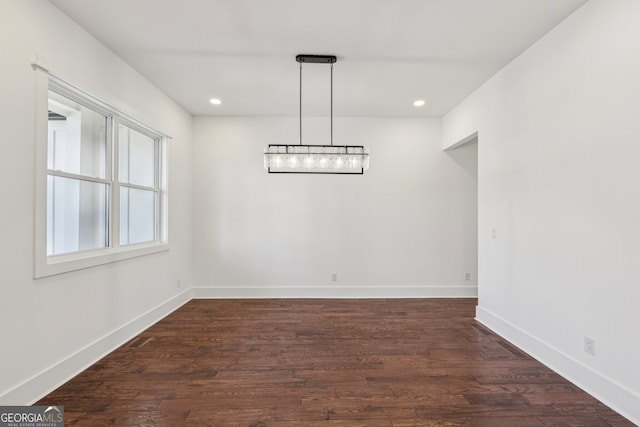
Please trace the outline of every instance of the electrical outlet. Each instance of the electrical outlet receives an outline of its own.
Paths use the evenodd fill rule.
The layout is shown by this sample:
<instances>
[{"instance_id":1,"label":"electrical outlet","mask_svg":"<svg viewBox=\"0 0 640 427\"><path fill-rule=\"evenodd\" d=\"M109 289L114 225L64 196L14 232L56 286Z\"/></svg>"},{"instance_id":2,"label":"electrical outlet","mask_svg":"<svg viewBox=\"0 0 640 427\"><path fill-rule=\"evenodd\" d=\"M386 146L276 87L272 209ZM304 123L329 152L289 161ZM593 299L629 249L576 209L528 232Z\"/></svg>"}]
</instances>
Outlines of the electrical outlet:
<instances>
[{"instance_id":1,"label":"electrical outlet","mask_svg":"<svg viewBox=\"0 0 640 427\"><path fill-rule=\"evenodd\" d=\"M332 282L337 282L338 280L338 274L334 272L334 273L331 274L331 278Z\"/></svg>"},{"instance_id":2,"label":"electrical outlet","mask_svg":"<svg viewBox=\"0 0 640 427\"><path fill-rule=\"evenodd\" d=\"M492 228L491 236L494 240L495 238L496 240L497 234L496 228Z\"/></svg>"},{"instance_id":3,"label":"electrical outlet","mask_svg":"<svg viewBox=\"0 0 640 427\"><path fill-rule=\"evenodd\" d=\"M181 287L181 280L178 279L177 282L177 288L180 289Z\"/></svg>"},{"instance_id":4,"label":"electrical outlet","mask_svg":"<svg viewBox=\"0 0 640 427\"><path fill-rule=\"evenodd\" d=\"M587 353L595 356L595 339L590 337L585 336L584 339L584 351Z\"/></svg>"},{"instance_id":5,"label":"electrical outlet","mask_svg":"<svg viewBox=\"0 0 640 427\"><path fill-rule=\"evenodd\" d=\"M466 281L470 281L470 277L471 277L470 273L464 273L464 280Z\"/></svg>"}]
</instances>

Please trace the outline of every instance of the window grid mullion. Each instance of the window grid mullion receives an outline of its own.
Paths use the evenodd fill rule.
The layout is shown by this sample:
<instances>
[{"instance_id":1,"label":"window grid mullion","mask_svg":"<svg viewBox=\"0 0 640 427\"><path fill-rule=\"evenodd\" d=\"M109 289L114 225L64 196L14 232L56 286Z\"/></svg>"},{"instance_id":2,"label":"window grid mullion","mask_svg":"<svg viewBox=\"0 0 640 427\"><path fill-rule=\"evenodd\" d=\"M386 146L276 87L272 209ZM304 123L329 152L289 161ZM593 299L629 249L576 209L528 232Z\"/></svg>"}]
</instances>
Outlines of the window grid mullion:
<instances>
[{"instance_id":1,"label":"window grid mullion","mask_svg":"<svg viewBox=\"0 0 640 427\"><path fill-rule=\"evenodd\" d=\"M139 190L159 192L160 190L159 188L155 187L151 187L134 184L120 182L122 183L119 183L120 186Z\"/></svg>"},{"instance_id":2,"label":"window grid mullion","mask_svg":"<svg viewBox=\"0 0 640 427\"><path fill-rule=\"evenodd\" d=\"M113 220L113 205L114 199L113 192L114 190L113 181L113 117L112 113L107 115L106 134L105 136L106 140L106 154L105 177L109 182L109 190L106 194L107 200L107 214L105 220L105 226L107 229L107 248L113 248L113 228L112 224Z\"/></svg>"},{"instance_id":3,"label":"window grid mullion","mask_svg":"<svg viewBox=\"0 0 640 427\"><path fill-rule=\"evenodd\" d=\"M161 194L159 190L160 186L160 178L161 174L160 167L161 162L160 155L160 138L154 138L154 166L155 164L154 173L154 186L158 189L156 193L155 201L154 230L154 239L158 240L160 237L160 221L159 212L161 204L160 200Z\"/></svg>"},{"instance_id":4,"label":"window grid mullion","mask_svg":"<svg viewBox=\"0 0 640 427\"><path fill-rule=\"evenodd\" d=\"M110 165L112 181L112 188L111 219L111 224L112 226L110 231L111 243L111 247L116 249L121 246L120 237L120 196L119 173L119 117L113 115L111 126L112 131L111 144L111 150L112 160Z\"/></svg>"},{"instance_id":5,"label":"window grid mullion","mask_svg":"<svg viewBox=\"0 0 640 427\"><path fill-rule=\"evenodd\" d=\"M91 182L109 185L112 184L110 180L94 177L65 172L64 171L47 169L47 175L65 178Z\"/></svg>"}]
</instances>

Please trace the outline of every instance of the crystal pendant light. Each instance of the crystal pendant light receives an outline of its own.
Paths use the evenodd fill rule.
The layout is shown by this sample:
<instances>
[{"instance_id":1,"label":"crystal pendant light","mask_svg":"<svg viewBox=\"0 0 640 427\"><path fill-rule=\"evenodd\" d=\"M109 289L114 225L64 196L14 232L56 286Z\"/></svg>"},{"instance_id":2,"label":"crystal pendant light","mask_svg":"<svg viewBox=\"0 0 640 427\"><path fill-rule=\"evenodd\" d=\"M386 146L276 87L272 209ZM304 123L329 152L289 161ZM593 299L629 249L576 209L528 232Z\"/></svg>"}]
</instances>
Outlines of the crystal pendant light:
<instances>
[{"instance_id":1,"label":"crystal pendant light","mask_svg":"<svg viewBox=\"0 0 640 427\"><path fill-rule=\"evenodd\" d=\"M360 145L333 145L333 65L337 60L336 56L322 55L296 55L296 61L300 63L300 140L298 145L274 144L269 144L264 153L264 167L270 173L297 173L320 174L353 174L362 175L369 166L369 151ZM302 63L311 63L330 64L331 74L331 112L330 116L331 130L330 145L302 145Z\"/></svg>"}]
</instances>

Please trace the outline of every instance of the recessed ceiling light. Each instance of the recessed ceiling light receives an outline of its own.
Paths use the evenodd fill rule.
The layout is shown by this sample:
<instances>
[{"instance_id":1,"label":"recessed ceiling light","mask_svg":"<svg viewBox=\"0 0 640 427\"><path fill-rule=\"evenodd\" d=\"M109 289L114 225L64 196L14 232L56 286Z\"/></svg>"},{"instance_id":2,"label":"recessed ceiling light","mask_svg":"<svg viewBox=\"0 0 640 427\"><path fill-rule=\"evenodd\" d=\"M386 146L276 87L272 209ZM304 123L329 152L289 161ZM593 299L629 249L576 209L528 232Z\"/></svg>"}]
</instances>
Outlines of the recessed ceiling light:
<instances>
[{"instance_id":1,"label":"recessed ceiling light","mask_svg":"<svg viewBox=\"0 0 640 427\"><path fill-rule=\"evenodd\" d=\"M414 101L413 105L416 107L420 107L425 105L425 101L423 100L418 100Z\"/></svg>"},{"instance_id":2,"label":"recessed ceiling light","mask_svg":"<svg viewBox=\"0 0 640 427\"><path fill-rule=\"evenodd\" d=\"M215 105L219 105L221 104L221 100L216 98L212 98L208 101L212 104Z\"/></svg>"}]
</instances>

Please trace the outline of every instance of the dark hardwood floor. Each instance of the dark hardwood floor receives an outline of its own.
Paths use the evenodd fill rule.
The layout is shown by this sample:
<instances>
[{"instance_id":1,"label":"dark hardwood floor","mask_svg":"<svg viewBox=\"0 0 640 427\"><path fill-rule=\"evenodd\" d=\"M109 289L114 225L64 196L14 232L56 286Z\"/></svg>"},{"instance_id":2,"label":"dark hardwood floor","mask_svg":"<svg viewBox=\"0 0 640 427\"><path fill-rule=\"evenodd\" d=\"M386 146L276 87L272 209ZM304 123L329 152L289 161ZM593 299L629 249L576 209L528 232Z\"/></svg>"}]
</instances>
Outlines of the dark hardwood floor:
<instances>
[{"instance_id":1,"label":"dark hardwood floor","mask_svg":"<svg viewBox=\"0 0 640 427\"><path fill-rule=\"evenodd\" d=\"M67 426L190 426L299 427L363 426L378 427L441 426L628 426L634 425L474 321L475 299L402 299L394 300L193 300L37 403L41 405L64 405Z\"/></svg>"}]
</instances>

